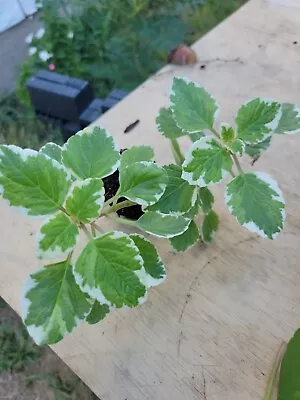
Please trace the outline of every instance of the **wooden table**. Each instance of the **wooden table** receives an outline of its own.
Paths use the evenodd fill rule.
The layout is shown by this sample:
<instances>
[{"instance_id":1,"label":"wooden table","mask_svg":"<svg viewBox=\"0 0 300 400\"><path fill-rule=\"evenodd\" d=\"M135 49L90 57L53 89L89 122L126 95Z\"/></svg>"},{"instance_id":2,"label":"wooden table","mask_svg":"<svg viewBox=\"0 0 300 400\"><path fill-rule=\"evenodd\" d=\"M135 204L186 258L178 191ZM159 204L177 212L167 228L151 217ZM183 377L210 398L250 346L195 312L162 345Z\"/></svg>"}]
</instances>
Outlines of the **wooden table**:
<instances>
[{"instance_id":1,"label":"wooden table","mask_svg":"<svg viewBox=\"0 0 300 400\"><path fill-rule=\"evenodd\" d=\"M268 376L277 351L282 341L286 341L299 326L300 292L300 135L286 137L276 137L272 146L256 164L254 169L268 172L278 180L287 200L287 221L285 229L275 241L262 240L237 225L223 204L223 187L216 190L218 207L222 220L221 228L213 245L208 248L197 246L185 254L175 254L165 240L157 245L168 269L168 279L162 286L151 290L148 302L138 309L115 311L102 323L92 327L85 325L52 348L88 385L103 400L262 400ZM236 108L247 99L256 96L268 97L300 104L300 9L269 5L263 0L253 0L193 46L199 56L199 63L191 67L178 67L168 66L152 77L126 99L97 122L110 130L122 147L134 144L152 144L157 151L157 160L164 163L172 160L168 144L156 131L154 120L159 108L168 103L168 93L173 75L185 75L203 85L218 99L222 106L221 121L232 121ZM40 222L28 220L18 215L1 202L0 207L1 227L0 250L0 294L15 310L20 311L20 294L22 285L29 272L36 270L34 231ZM142 122L128 134L123 133L125 127L138 118ZM243 167L251 169L250 161L246 159Z\"/></svg>"}]
</instances>

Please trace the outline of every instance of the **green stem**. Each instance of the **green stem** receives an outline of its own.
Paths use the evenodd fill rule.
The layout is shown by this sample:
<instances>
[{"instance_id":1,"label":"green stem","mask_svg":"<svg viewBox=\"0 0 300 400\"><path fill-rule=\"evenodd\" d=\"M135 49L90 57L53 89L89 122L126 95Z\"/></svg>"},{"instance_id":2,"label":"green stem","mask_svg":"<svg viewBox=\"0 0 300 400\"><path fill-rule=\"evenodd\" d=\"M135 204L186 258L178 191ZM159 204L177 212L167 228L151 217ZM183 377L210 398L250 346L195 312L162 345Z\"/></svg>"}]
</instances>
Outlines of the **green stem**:
<instances>
[{"instance_id":1,"label":"green stem","mask_svg":"<svg viewBox=\"0 0 300 400\"><path fill-rule=\"evenodd\" d=\"M117 193L116 195L112 197L106 201L104 202L104 206L105 206L116 203L119 197L119 196Z\"/></svg>"},{"instance_id":2,"label":"green stem","mask_svg":"<svg viewBox=\"0 0 300 400\"><path fill-rule=\"evenodd\" d=\"M136 225L135 221L131 221L123 218L115 217L114 217L110 215L105 216L110 220L117 223L120 223L131 226L136 227Z\"/></svg>"},{"instance_id":3,"label":"green stem","mask_svg":"<svg viewBox=\"0 0 300 400\"><path fill-rule=\"evenodd\" d=\"M90 233L86 227L83 223L80 223L80 227L84 233L85 233L89 240L93 239L92 238L91 234Z\"/></svg>"},{"instance_id":4,"label":"green stem","mask_svg":"<svg viewBox=\"0 0 300 400\"><path fill-rule=\"evenodd\" d=\"M96 232L95 223L91 223L91 228L92 236L95 237L96 236Z\"/></svg>"},{"instance_id":5,"label":"green stem","mask_svg":"<svg viewBox=\"0 0 300 400\"><path fill-rule=\"evenodd\" d=\"M236 154L231 153L233 159L238 170L240 174L244 174L244 172L242 168L236 155Z\"/></svg>"},{"instance_id":6,"label":"green stem","mask_svg":"<svg viewBox=\"0 0 300 400\"><path fill-rule=\"evenodd\" d=\"M171 145L173 153L174 158L177 165L182 165L182 162L183 164L185 158L184 157L181 151L180 146L177 140L178 139L171 139Z\"/></svg>"},{"instance_id":7,"label":"green stem","mask_svg":"<svg viewBox=\"0 0 300 400\"><path fill-rule=\"evenodd\" d=\"M105 233L104 232L94 221L93 225L94 229L101 233Z\"/></svg>"},{"instance_id":8,"label":"green stem","mask_svg":"<svg viewBox=\"0 0 300 400\"><path fill-rule=\"evenodd\" d=\"M273 395L275 381L279 370L282 358L286 347L286 343L282 343L276 356L271 373L269 377L266 392L264 398L264 400L272 400L272 393Z\"/></svg>"},{"instance_id":9,"label":"green stem","mask_svg":"<svg viewBox=\"0 0 300 400\"><path fill-rule=\"evenodd\" d=\"M213 134L219 139L221 140L221 138L218 132L212 127L211 129L210 129Z\"/></svg>"},{"instance_id":10,"label":"green stem","mask_svg":"<svg viewBox=\"0 0 300 400\"><path fill-rule=\"evenodd\" d=\"M128 207L137 204L133 202L128 200L126 200L109 207L110 206L106 207L105 208L102 213L101 216L105 216L109 214L113 213L119 210L120 209Z\"/></svg>"}]
</instances>

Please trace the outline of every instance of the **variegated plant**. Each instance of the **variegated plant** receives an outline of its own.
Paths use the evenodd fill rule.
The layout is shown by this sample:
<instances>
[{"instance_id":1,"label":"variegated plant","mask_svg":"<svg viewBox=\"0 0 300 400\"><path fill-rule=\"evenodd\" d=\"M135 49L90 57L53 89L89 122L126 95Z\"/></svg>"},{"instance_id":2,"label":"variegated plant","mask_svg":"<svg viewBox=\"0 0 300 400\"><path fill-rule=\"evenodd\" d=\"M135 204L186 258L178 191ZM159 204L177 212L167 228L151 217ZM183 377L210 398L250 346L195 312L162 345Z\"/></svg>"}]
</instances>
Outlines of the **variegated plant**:
<instances>
[{"instance_id":1,"label":"variegated plant","mask_svg":"<svg viewBox=\"0 0 300 400\"><path fill-rule=\"evenodd\" d=\"M208 244L219 226L219 217L213 209L214 198L208 186L218 183L228 176L233 176L226 188L225 200L230 212L235 216L240 224L264 237L274 238L284 226L284 200L276 182L267 174L254 172L244 173L237 158L245 152L255 158L269 146L273 133L294 133L300 130L300 112L295 106L257 98L243 105L236 115L236 128L222 123L219 134L214 126L218 108L215 100L202 88L182 78L174 78L170 108L162 108L156 121L159 131L171 141L176 164L161 166L155 163L153 149L148 146L137 146L120 153L112 137L102 127L87 128L70 138L63 147L48 142L39 152L10 145L0 145L0 193L9 204L29 216L44 219L37 234L37 254L44 265L27 280L23 296L23 319L31 335L38 344L56 343L83 321L93 324L103 319L112 308L133 307L145 302L148 288L162 283L166 276L165 268L153 244L139 233L128 234L118 231L104 231L102 222L106 218L126 224L158 237L168 238L175 251L185 251L200 240ZM119 188L114 196L106 199L104 179L119 169ZM144 214L136 221L114 217L115 212L140 204ZM177 139L185 134L194 142L184 158ZM76 250L81 231L85 234L86 242L81 251Z\"/></svg>"}]
</instances>

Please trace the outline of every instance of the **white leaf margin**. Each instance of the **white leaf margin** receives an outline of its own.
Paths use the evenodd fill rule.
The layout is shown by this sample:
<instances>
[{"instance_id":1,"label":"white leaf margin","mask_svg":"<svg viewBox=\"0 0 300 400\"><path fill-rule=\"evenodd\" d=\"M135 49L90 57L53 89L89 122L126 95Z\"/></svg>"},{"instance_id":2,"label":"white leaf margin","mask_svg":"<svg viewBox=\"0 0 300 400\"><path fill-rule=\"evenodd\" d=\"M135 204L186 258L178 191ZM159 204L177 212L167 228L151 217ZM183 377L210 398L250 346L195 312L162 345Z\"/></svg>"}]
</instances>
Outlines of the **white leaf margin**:
<instances>
[{"instance_id":1,"label":"white leaf margin","mask_svg":"<svg viewBox=\"0 0 300 400\"><path fill-rule=\"evenodd\" d=\"M147 211L148 214L149 212L158 214L163 218L161 219L170 217L175 218L182 218L186 221L184 222L189 222L183 230L178 233L175 234L161 235L151 232L153 231L147 230L143 227L141 227L138 225L136 226L140 229L151 235L156 237L169 239L182 234L188 229L191 219L187 218L183 218L185 217L182 215L176 215L164 214L158 211ZM139 220L135 221L138 222ZM141 218L144 216L140 217Z\"/></svg>"},{"instance_id":2,"label":"white leaf margin","mask_svg":"<svg viewBox=\"0 0 300 400\"><path fill-rule=\"evenodd\" d=\"M286 204L281 190L278 185L276 181L268 174L264 172L252 172L258 178L267 183L269 187L277 193L277 195L272 195L272 199L282 202L284 206ZM264 231L259 228L253 221L248 222L241 225L251 232L255 233L261 237L268 238ZM232 196L228 192L227 186L226 188L224 198L229 211L236 219L238 221L232 211L232 206L229 205L229 201L231 200ZM287 217L286 216L285 208L281 208L282 225ZM275 239L279 235L280 231L276 232L272 235L272 239ZM231 179L234 180L235 178Z\"/></svg>"},{"instance_id":3,"label":"white leaf margin","mask_svg":"<svg viewBox=\"0 0 300 400\"><path fill-rule=\"evenodd\" d=\"M300 128L295 130L290 130L284 131L283 135L284 134L291 135L298 134L300 133ZM295 118L300 118L300 109L297 105L289 103L293 107L294 112L297 112L297 114ZM278 124L276 128L278 127L279 123ZM276 130L275 128L275 132L276 134ZM287 104L288 104L288 103L284 103Z\"/></svg>"},{"instance_id":4,"label":"white leaf margin","mask_svg":"<svg viewBox=\"0 0 300 400\"><path fill-rule=\"evenodd\" d=\"M167 186L167 183L161 183L157 186L159 186L160 190L161 191L153 195L153 200L151 201L145 201L145 200L140 198L140 197L129 195L129 197L126 193L132 189L127 190L127 192L121 192L123 191L118 192L118 195L123 196L132 201L140 205L145 208L154 204L161 198L164 193ZM125 173L127 168L131 168L133 165L137 164L141 164L145 166L158 167L156 168L164 169L153 162L141 161L139 162L133 163L129 165L123 169L122 173ZM121 186L121 181L120 183L120 188Z\"/></svg>"},{"instance_id":5,"label":"white leaf margin","mask_svg":"<svg viewBox=\"0 0 300 400\"><path fill-rule=\"evenodd\" d=\"M185 82L187 84L192 84L195 88L204 90L209 96L212 100L217 108L214 114L214 124L215 122L219 116L220 110L220 106L216 99L207 91L205 87L201 86L197 83L191 80L190 78L182 76L175 76L172 83L171 87L169 91L169 96L170 100L172 95L176 96L173 87L175 79L181 80ZM179 128L185 132L181 126L178 123L175 117L174 112L174 103L171 101L170 107L173 115L174 115L174 120ZM195 130L186 132L186 134L199 132L199 129Z\"/></svg>"},{"instance_id":6,"label":"white leaf margin","mask_svg":"<svg viewBox=\"0 0 300 400\"><path fill-rule=\"evenodd\" d=\"M45 330L41 324L41 326L33 325L26 325L25 321L28 314L31 302L26 296L30 290L34 289L38 284L30 275L25 282L22 293L21 300L21 318L27 329L29 334L37 345L43 345L47 340L51 326L50 322L53 315L52 315L48 322L48 329ZM62 323L60 326L60 334L64 337L66 333L70 333L80 325L85 319L89 314L91 310L84 314L83 320L75 316L74 317L75 323L71 331L68 331L66 324L60 313L61 318L59 319ZM31 274L33 275L43 270L45 266L42 266ZM94 300L87 297L87 301L92 305L93 305Z\"/></svg>"},{"instance_id":7,"label":"white leaf margin","mask_svg":"<svg viewBox=\"0 0 300 400\"><path fill-rule=\"evenodd\" d=\"M182 165L182 176L181 174L182 179L186 180L190 185L194 185L202 187L206 187L215 184L220 183L230 172L222 168L221 173L221 179L216 182L211 182L207 184L204 179L205 171L201 174L197 180L193 180L193 172L187 172L183 170L194 158L192 154L194 150L201 150L210 149L211 147L209 143L211 140L217 141L212 135L208 135L199 139L198 141L194 142L186 154L185 159ZM221 147L220 150L221 152Z\"/></svg>"},{"instance_id":8,"label":"white leaf margin","mask_svg":"<svg viewBox=\"0 0 300 400\"><path fill-rule=\"evenodd\" d=\"M161 263L163 267L164 272L164 276L162 278L158 279L157 279L153 277L148 273L146 271L143 266L140 270L135 271L135 273L138 277L139 278L141 283L147 288L149 288L157 286L165 281L167 277L166 270L163 262L154 245L142 235L137 233L135 234L130 234L130 238L132 236L136 236L146 242L151 243L154 247L157 254L157 262ZM138 247L135 245L134 243L135 247ZM144 262L143 260L143 264L144 266Z\"/></svg>"},{"instance_id":9,"label":"white leaf margin","mask_svg":"<svg viewBox=\"0 0 300 400\"><path fill-rule=\"evenodd\" d=\"M282 116L282 104L280 103L276 100L269 98L263 98L255 97L257 98L252 98L246 101L240 108L238 112L239 112L242 107L247 105L251 102L258 99L261 102L263 102L269 105L273 103L276 103L280 105L276 114L273 120L268 123L264 124L264 126L271 130L267 133L264 133L264 137L256 140L257 141L251 142L250 142L244 139L242 139L246 144L253 145L259 143L263 141L269 137L274 133L275 133L277 127ZM237 119L238 113L237 113L235 117L235 121Z\"/></svg>"},{"instance_id":10,"label":"white leaf margin","mask_svg":"<svg viewBox=\"0 0 300 400\"><path fill-rule=\"evenodd\" d=\"M127 237L128 241L127 247L135 250L136 254L135 258L140 264L140 270L133 271L140 281L141 284L145 286L145 293L143 297L138 298L138 305L144 304L148 297L148 293L147 288L152 286L148 286L145 284L152 284L152 280L148 279L148 275L153 279L149 274L147 274L144 268L144 263L143 259L140 254L138 248L128 234L120 231L113 231L98 236L93 238L95 240L104 236L108 236L108 233L111 239L117 239ZM112 309L116 308L114 304L105 297L103 293L100 289L95 287L91 287L87 284L83 284L83 279L81 275L76 272L75 268L77 260L73 263L73 274L76 282L80 288L83 292L88 294L92 299L95 299L102 304L106 304ZM130 308L129 306L123 306L119 308Z\"/></svg>"},{"instance_id":11,"label":"white leaf margin","mask_svg":"<svg viewBox=\"0 0 300 400\"><path fill-rule=\"evenodd\" d=\"M63 252L61 248L58 244L53 250L49 249L45 251L40 248L40 242L44 239L46 235L41 232L42 228L57 217L57 216L63 212L59 211L58 212L48 217L40 227L36 234L36 248L37 258L41 259L50 260L57 259L60 257L64 257L68 256L71 251L77 246L80 240L80 234L77 225L73 224L71 220L69 220L70 224L76 226L77 230L76 240L74 246L71 246L64 251ZM64 214L66 218L70 219L69 218L68 216Z\"/></svg>"},{"instance_id":12,"label":"white leaf margin","mask_svg":"<svg viewBox=\"0 0 300 400\"><path fill-rule=\"evenodd\" d=\"M68 199L72 197L76 188L81 189L90 184L94 180L103 182L101 178L87 178L83 180L77 180L73 182L68 192L64 205L65 206ZM93 193L93 196L97 196L98 198L94 203L99 206L98 207L98 217L88 219L88 222L92 222L98 219L103 209L105 200L105 190L104 183L102 189L98 191Z\"/></svg>"},{"instance_id":13,"label":"white leaf margin","mask_svg":"<svg viewBox=\"0 0 300 400\"><path fill-rule=\"evenodd\" d=\"M64 168L68 171L70 175L75 177L78 180L84 180L76 174L72 169L64 164L64 152L66 152L69 144L76 136L78 137L83 136L92 135L94 131L94 128L98 128L102 129L108 139L112 139L113 149L119 153L120 153L120 151L119 147L113 137L107 129L101 126L96 125L98 126L89 126L80 131L78 131L75 135L71 136L68 140L62 147L62 161L64 165ZM118 160L113 166L112 165L111 171L101 178L102 179L110 175L116 171L120 166L120 156Z\"/></svg>"},{"instance_id":14,"label":"white leaf margin","mask_svg":"<svg viewBox=\"0 0 300 400\"><path fill-rule=\"evenodd\" d=\"M32 149L23 149L15 145L0 145L0 159L3 154L1 150L1 146L9 149L13 152L21 157L22 161L26 161L30 157L44 157L51 161L53 167L57 169L65 172L67 181L71 181L71 173L66 167L50 157L43 153L41 153ZM12 205L8 199L3 196L4 188L0 183L0 195L5 202L10 207L16 210L22 215L32 219L38 219L45 218L45 214L37 215L29 215L29 209L25 208L26 207ZM4 176L1 172L0 176Z\"/></svg>"}]
</instances>

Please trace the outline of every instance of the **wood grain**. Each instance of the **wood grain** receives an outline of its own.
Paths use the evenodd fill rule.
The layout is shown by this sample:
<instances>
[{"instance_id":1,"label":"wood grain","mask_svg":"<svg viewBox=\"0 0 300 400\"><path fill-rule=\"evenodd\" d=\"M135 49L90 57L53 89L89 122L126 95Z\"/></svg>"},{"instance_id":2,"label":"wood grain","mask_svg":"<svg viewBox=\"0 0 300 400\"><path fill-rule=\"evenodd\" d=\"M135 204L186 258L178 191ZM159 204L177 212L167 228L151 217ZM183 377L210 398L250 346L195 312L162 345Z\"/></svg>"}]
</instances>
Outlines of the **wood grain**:
<instances>
[{"instance_id":1,"label":"wood grain","mask_svg":"<svg viewBox=\"0 0 300 400\"><path fill-rule=\"evenodd\" d=\"M277 179L284 193L287 204L287 222L284 231L275 241L262 240L237 225L223 205L223 187L216 188L217 204L222 220L221 228L212 247L197 246L184 254L175 254L166 241L159 242L158 247L168 269L168 279L163 285L150 291L148 302L138 309L113 312L103 323L92 327L84 325L62 342L52 348L88 385L103 400L261 400L272 364L281 342L287 340L300 323L300 263L299 258L300 236L300 135L285 137L277 136L270 150L252 167L246 158L243 164L245 168L266 171ZM155 127L154 119L160 107L168 103L168 93L173 75L185 75L204 86L218 99L222 107L221 121L233 122L235 109L250 97L261 96L300 104L300 11L296 8L272 6L261 0L253 0L193 46L200 61L193 67L166 66L97 122L111 131L122 147L137 144L149 144L155 146L158 161L164 163L172 160L167 141L160 137ZM15 310L20 311L20 295L22 284L28 273L36 269L34 232L39 225L16 214L1 201L0 206L1 228L0 253L0 294ZM129 134L124 134L124 128L137 119L141 121Z\"/></svg>"}]
</instances>

